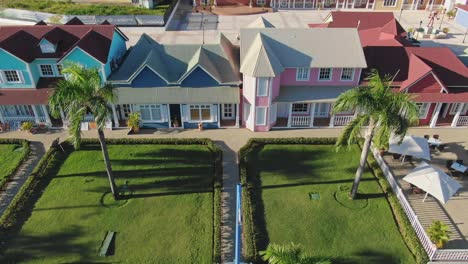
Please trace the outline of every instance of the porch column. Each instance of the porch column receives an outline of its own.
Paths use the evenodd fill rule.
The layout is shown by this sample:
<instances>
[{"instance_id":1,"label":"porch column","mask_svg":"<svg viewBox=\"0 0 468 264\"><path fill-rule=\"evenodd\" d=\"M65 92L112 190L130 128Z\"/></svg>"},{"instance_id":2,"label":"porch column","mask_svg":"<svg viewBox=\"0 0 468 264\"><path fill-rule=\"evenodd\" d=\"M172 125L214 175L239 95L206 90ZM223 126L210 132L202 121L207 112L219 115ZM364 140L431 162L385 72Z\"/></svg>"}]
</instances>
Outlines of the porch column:
<instances>
[{"instance_id":1,"label":"porch column","mask_svg":"<svg viewBox=\"0 0 468 264\"><path fill-rule=\"evenodd\" d=\"M193 0L193 6L196 7L197 6L196 1L197 0Z\"/></svg>"},{"instance_id":2,"label":"porch column","mask_svg":"<svg viewBox=\"0 0 468 264\"><path fill-rule=\"evenodd\" d=\"M336 0L336 4L335 8L338 9L339 7L338 8L339 4L339 0Z\"/></svg>"},{"instance_id":3,"label":"porch column","mask_svg":"<svg viewBox=\"0 0 468 264\"><path fill-rule=\"evenodd\" d=\"M451 127L457 127L457 124L462 111L464 107L464 103L459 103L456 114L455 115L452 122Z\"/></svg>"},{"instance_id":4,"label":"porch column","mask_svg":"<svg viewBox=\"0 0 468 264\"><path fill-rule=\"evenodd\" d=\"M442 103L436 103L436 107L434 113L433 111L433 115L431 119L430 126L432 128L434 128L436 125L438 118L441 109Z\"/></svg>"},{"instance_id":5,"label":"porch column","mask_svg":"<svg viewBox=\"0 0 468 264\"><path fill-rule=\"evenodd\" d=\"M68 119L67 121L66 118L62 108L60 106L60 116L62 121L63 127L64 128L66 128L66 123L68 123Z\"/></svg>"},{"instance_id":6,"label":"porch column","mask_svg":"<svg viewBox=\"0 0 468 264\"><path fill-rule=\"evenodd\" d=\"M352 0L352 9L354 9L355 3L356 0Z\"/></svg>"},{"instance_id":7,"label":"porch column","mask_svg":"<svg viewBox=\"0 0 468 264\"><path fill-rule=\"evenodd\" d=\"M290 128L291 126L292 110L292 103L290 103L289 106L289 111L288 118L287 127Z\"/></svg>"},{"instance_id":8,"label":"porch column","mask_svg":"<svg viewBox=\"0 0 468 264\"><path fill-rule=\"evenodd\" d=\"M181 126L184 130L185 128L185 123L184 121L189 117L184 116L187 114L184 112L184 108L182 104L179 104L180 111L181 115L181 124L182 122ZM169 125L170 123L172 121L169 121ZM169 108L169 103L168 106ZM170 120L170 115L169 118ZM170 111L169 112L170 114Z\"/></svg>"},{"instance_id":9,"label":"porch column","mask_svg":"<svg viewBox=\"0 0 468 264\"><path fill-rule=\"evenodd\" d=\"M305 10L305 6L306 2L305 1L307 0L303 0L303 7Z\"/></svg>"},{"instance_id":10,"label":"porch column","mask_svg":"<svg viewBox=\"0 0 468 264\"><path fill-rule=\"evenodd\" d=\"M48 126L52 126L52 125L51 121L50 116L46 107L46 105L41 105L42 110L44 113L46 121L46 123Z\"/></svg>"},{"instance_id":11,"label":"porch column","mask_svg":"<svg viewBox=\"0 0 468 264\"><path fill-rule=\"evenodd\" d=\"M314 126L314 122L315 108L316 104L314 103L311 104L310 114L310 118L309 127L313 127Z\"/></svg>"},{"instance_id":12,"label":"porch column","mask_svg":"<svg viewBox=\"0 0 468 264\"><path fill-rule=\"evenodd\" d=\"M332 115L330 119L329 127L332 128L334 127L335 115Z\"/></svg>"},{"instance_id":13,"label":"porch column","mask_svg":"<svg viewBox=\"0 0 468 264\"><path fill-rule=\"evenodd\" d=\"M0 123L5 124L5 120L3 116L3 108L4 107L0 106Z\"/></svg>"},{"instance_id":14,"label":"porch column","mask_svg":"<svg viewBox=\"0 0 468 264\"><path fill-rule=\"evenodd\" d=\"M217 119L218 129L220 126L221 114L221 110L220 110L221 108L221 104L217 104Z\"/></svg>"},{"instance_id":15,"label":"porch column","mask_svg":"<svg viewBox=\"0 0 468 264\"><path fill-rule=\"evenodd\" d=\"M35 120L36 125L37 124L40 123L39 114L38 116L37 109L36 110L35 105L31 105L31 109L32 108Z\"/></svg>"},{"instance_id":16,"label":"porch column","mask_svg":"<svg viewBox=\"0 0 468 264\"><path fill-rule=\"evenodd\" d=\"M112 111L114 122L115 123L114 127L119 128L119 120L117 114L116 109L114 104L111 104Z\"/></svg>"},{"instance_id":17,"label":"porch column","mask_svg":"<svg viewBox=\"0 0 468 264\"><path fill-rule=\"evenodd\" d=\"M236 109L235 124L236 128L239 128L239 104L234 104L236 105Z\"/></svg>"},{"instance_id":18,"label":"porch column","mask_svg":"<svg viewBox=\"0 0 468 264\"><path fill-rule=\"evenodd\" d=\"M291 0L288 0L288 8L290 8L290 6Z\"/></svg>"},{"instance_id":19,"label":"porch column","mask_svg":"<svg viewBox=\"0 0 468 264\"><path fill-rule=\"evenodd\" d=\"M369 7L369 1L371 0L367 0L366 7L367 10Z\"/></svg>"}]
</instances>

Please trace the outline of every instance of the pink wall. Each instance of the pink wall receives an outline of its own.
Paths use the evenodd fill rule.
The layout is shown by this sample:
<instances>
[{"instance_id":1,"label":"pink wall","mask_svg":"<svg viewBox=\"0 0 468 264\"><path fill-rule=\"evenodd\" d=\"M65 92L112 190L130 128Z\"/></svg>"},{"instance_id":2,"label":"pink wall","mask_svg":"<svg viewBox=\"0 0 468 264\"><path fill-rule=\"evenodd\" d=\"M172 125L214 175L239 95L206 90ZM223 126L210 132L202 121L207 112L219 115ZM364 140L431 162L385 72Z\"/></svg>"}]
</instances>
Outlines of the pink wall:
<instances>
[{"instance_id":1,"label":"pink wall","mask_svg":"<svg viewBox=\"0 0 468 264\"><path fill-rule=\"evenodd\" d=\"M272 100L273 100L278 96L279 96L281 80L281 75L274 78L273 77L272 92Z\"/></svg>"},{"instance_id":2,"label":"pink wall","mask_svg":"<svg viewBox=\"0 0 468 264\"><path fill-rule=\"evenodd\" d=\"M314 85L321 86L334 85L332 86L341 85L350 85L354 86L359 84L360 73L360 69L355 69L354 78L352 81L344 81L340 80L341 74L341 68L333 68L332 75L332 79L329 81L318 81L319 68L312 68L310 73L310 77L308 81L296 81L296 68L287 68L281 75L281 85Z\"/></svg>"}]
</instances>

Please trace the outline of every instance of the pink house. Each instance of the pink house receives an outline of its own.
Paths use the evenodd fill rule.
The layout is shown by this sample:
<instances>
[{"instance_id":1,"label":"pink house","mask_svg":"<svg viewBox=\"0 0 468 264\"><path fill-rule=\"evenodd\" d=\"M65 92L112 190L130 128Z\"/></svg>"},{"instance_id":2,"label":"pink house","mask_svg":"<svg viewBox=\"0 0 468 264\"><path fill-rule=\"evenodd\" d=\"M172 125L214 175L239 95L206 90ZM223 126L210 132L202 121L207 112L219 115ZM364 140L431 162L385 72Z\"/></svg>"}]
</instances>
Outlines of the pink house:
<instances>
[{"instance_id":1,"label":"pink house","mask_svg":"<svg viewBox=\"0 0 468 264\"><path fill-rule=\"evenodd\" d=\"M240 54L241 58L241 72L243 76L243 125L253 131L268 131L273 128L299 128L344 126L354 117L354 113L346 113L332 114L333 103L340 94L354 87L359 84L362 69L367 67L357 29L324 29L320 28L280 29L270 27L242 29L240 34L241 46Z\"/></svg>"}]
</instances>

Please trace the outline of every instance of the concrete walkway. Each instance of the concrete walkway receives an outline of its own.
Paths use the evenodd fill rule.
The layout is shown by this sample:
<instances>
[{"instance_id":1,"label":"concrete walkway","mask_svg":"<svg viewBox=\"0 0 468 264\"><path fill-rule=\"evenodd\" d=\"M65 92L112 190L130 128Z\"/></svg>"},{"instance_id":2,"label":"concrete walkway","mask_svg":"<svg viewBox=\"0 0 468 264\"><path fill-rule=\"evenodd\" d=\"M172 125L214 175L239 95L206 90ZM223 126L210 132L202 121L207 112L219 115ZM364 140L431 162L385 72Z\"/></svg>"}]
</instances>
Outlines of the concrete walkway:
<instances>
[{"instance_id":1,"label":"concrete walkway","mask_svg":"<svg viewBox=\"0 0 468 264\"><path fill-rule=\"evenodd\" d=\"M222 203L222 222L221 231L222 263L232 262L234 254L236 185L239 181L237 153L241 147L245 145L250 138L275 138L298 137L335 137L339 136L341 132L341 128L300 129L284 130L275 130L268 132L252 132L246 129L220 129L206 130L201 132L196 130L176 130L178 129L160 131L143 129L140 134L128 136L126 128L112 131L105 131L106 138L211 138L223 151L223 180ZM438 134L443 138L459 144L465 149L468 149L468 128L438 128L434 129L424 128L414 128L409 131L410 134L421 136L425 134ZM43 142L45 146L50 146L51 142L58 137L62 140L67 138L67 131L57 131L49 134L37 134L33 135L20 132L12 132L0 133L0 138L23 138L33 141L39 141ZM83 131L83 137L88 138L97 138L97 131Z\"/></svg>"},{"instance_id":2,"label":"concrete walkway","mask_svg":"<svg viewBox=\"0 0 468 264\"><path fill-rule=\"evenodd\" d=\"M45 149L43 143L38 141L34 141L30 143L30 152L28 157L23 163L7 185L6 189L0 193L0 217L1 217L10 204L13 199L18 192L21 188L36 166L42 157L45 153Z\"/></svg>"}]
</instances>

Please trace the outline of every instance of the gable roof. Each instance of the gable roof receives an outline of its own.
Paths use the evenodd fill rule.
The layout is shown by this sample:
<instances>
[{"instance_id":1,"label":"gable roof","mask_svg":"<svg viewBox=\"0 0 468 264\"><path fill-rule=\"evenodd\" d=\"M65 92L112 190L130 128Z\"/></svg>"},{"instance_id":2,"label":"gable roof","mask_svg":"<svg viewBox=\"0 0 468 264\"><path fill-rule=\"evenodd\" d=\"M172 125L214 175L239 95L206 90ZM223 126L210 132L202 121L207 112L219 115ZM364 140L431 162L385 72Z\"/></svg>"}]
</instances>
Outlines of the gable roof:
<instances>
[{"instance_id":1,"label":"gable roof","mask_svg":"<svg viewBox=\"0 0 468 264\"><path fill-rule=\"evenodd\" d=\"M199 67L215 78L220 84L231 84L236 85L240 84L240 77L237 71L238 65L238 60L232 61L238 56L232 56L234 47L225 43L226 39L221 35L217 44L192 45L178 44L160 44L144 33L135 45L131 49L121 65L109 78L110 81L118 83L130 83L138 75L142 68L148 67L170 84L178 84L195 69Z\"/></svg>"},{"instance_id":2,"label":"gable roof","mask_svg":"<svg viewBox=\"0 0 468 264\"><path fill-rule=\"evenodd\" d=\"M364 50L369 68L376 68L381 75L388 74L394 76L393 84L399 86L403 89L407 86L415 82L429 72L433 73L435 77L444 87L451 86L468 86L468 69L449 48L445 47L365 47ZM452 89L448 88L449 92Z\"/></svg>"},{"instance_id":3,"label":"gable roof","mask_svg":"<svg viewBox=\"0 0 468 264\"><path fill-rule=\"evenodd\" d=\"M328 67L334 68L335 67L365 68L366 64L364 56L356 29L335 29L299 28L293 29L289 28L285 29L272 28L256 29L247 28L241 30L240 40L241 44L240 56L241 60L241 69L251 72L266 73L276 72L282 68L286 68L307 67L311 68ZM343 43L343 39L348 40ZM269 63L262 63L264 61Z\"/></svg>"},{"instance_id":4,"label":"gable roof","mask_svg":"<svg viewBox=\"0 0 468 264\"><path fill-rule=\"evenodd\" d=\"M248 25L247 28L275 28L267 19L262 16L260 16Z\"/></svg>"},{"instance_id":5,"label":"gable roof","mask_svg":"<svg viewBox=\"0 0 468 264\"><path fill-rule=\"evenodd\" d=\"M74 17L71 19L66 23L64 24L67 25L84 25L84 24L81 20L76 17Z\"/></svg>"},{"instance_id":6,"label":"gable roof","mask_svg":"<svg viewBox=\"0 0 468 264\"><path fill-rule=\"evenodd\" d=\"M15 56L28 63L37 58L61 58L77 46L103 63L106 63L113 36L115 32L119 33L125 40L129 39L113 25L81 25L75 24L71 25L49 26L40 24L31 26L0 26L0 47ZM42 53L39 44L43 38L50 42L57 45L56 53ZM76 20L72 23L78 23Z\"/></svg>"},{"instance_id":7,"label":"gable roof","mask_svg":"<svg viewBox=\"0 0 468 264\"><path fill-rule=\"evenodd\" d=\"M309 27L314 28L320 27L335 28L357 28L359 32L361 43L363 47L370 46L413 46L406 38L406 33L404 29L394 17L393 12L352 12L332 11L324 20L328 23L318 24L309 24Z\"/></svg>"}]
</instances>

